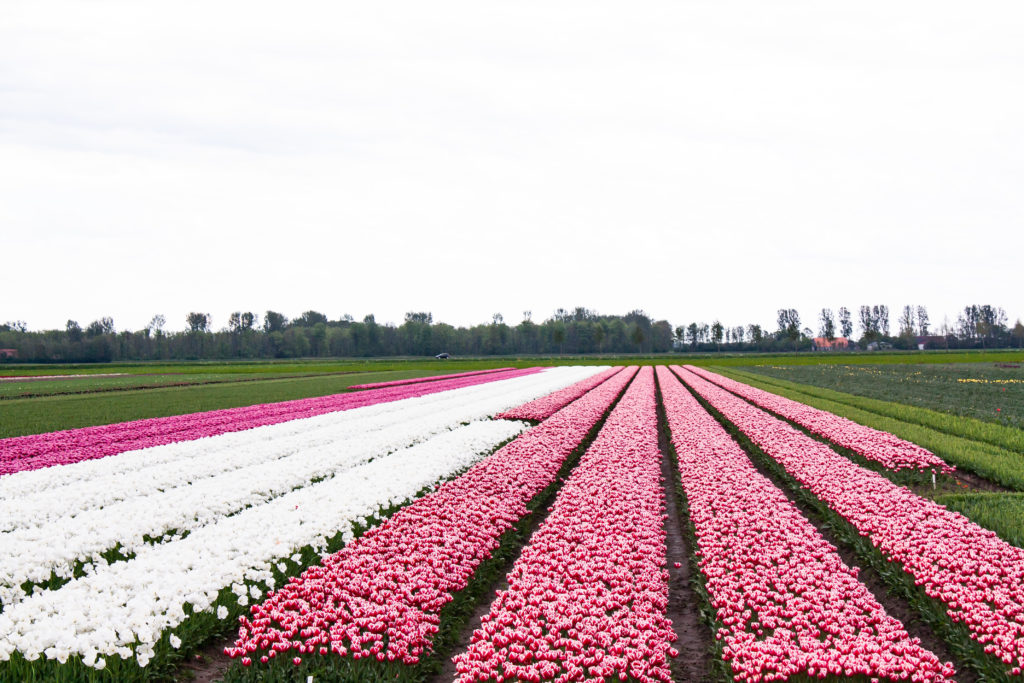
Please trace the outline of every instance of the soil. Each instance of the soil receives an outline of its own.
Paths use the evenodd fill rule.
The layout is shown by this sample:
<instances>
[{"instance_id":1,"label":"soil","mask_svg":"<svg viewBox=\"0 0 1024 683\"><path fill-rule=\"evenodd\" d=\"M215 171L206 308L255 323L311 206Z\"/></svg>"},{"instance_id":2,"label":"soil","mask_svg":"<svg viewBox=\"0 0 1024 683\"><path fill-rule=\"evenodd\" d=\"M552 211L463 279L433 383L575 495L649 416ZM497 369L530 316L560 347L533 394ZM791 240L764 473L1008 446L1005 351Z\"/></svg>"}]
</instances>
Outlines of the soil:
<instances>
[{"instance_id":1,"label":"soil","mask_svg":"<svg viewBox=\"0 0 1024 683\"><path fill-rule=\"evenodd\" d=\"M670 576L667 615L672 622L677 639L674 647L680 652L673 664L674 679L682 683L707 680L710 672L710 650L712 642L712 633L710 628L702 622L697 606L700 599L691 586L694 570L690 563L694 550L683 530L678 507L671 463L667 455L664 433L662 431L662 475L664 482L667 518L665 523L668 571Z\"/></svg>"},{"instance_id":2,"label":"soil","mask_svg":"<svg viewBox=\"0 0 1024 683\"><path fill-rule=\"evenodd\" d=\"M187 661L181 664L175 675L175 681L183 683L212 683L220 681L233 660L223 654L223 648L232 644L232 637L222 637L209 642L199 651L191 655Z\"/></svg>"}]
</instances>

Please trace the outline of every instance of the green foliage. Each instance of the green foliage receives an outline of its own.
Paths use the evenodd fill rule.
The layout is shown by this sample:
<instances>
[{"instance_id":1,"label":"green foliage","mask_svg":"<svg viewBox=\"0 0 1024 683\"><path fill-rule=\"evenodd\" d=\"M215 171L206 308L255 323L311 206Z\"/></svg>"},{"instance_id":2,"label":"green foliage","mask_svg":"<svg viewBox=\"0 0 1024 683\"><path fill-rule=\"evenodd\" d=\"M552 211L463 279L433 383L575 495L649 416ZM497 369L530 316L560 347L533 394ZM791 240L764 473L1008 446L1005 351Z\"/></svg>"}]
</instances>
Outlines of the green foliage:
<instances>
[{"instance_id":1,"label":"green foliage","mask_svg":"<svg viewBox=\"0 0 1024 683\"><path fill-rule=\"evenodd\" d=\"M962 513L976 523L995 532L1004 540L1016 546L1024 548L1024 494L1014 493L969 493L967 494L951 494L938 497L936 500L950 509Z\"/></svg>"},{"instance_id":2,"label":"green foliage","mask_svg":"<svg viewBox=\"0 0 1024 683\"><path fill-rule=\"evenodd\" d=\"M721 374L762 389L836 414L862 424L891 433L924 447L958 468L972 472L1008 488L1024 492L1024 458L1018 453L967 438L946 433L932 428L871 412L843 403L819 397L803 391L771 383L753 374L715 368Z\"/></svg>"},{"instance_id":3,"label":"green foliage","mask_svg":"<svg viewBox=\"0 0 1024 683\"><path fill-rule=\"evenodd\" d=\"M890 401L949 414L935 414L924 423L937 427L941 423L948 423L951 415L1017 428L1011 431L1021 437L1020 428L1024 428L1024 368L1002 367L996 364L967 363L932 365L911 364L859 365L845 363L821 363L814 366L796 366L764 363L745 369L778 380L785 380L884 401ZM967 428L967 422L958 421L955 433ZM1006 443L994 442L1009 447Z\"/></svg>"}]
</instances>

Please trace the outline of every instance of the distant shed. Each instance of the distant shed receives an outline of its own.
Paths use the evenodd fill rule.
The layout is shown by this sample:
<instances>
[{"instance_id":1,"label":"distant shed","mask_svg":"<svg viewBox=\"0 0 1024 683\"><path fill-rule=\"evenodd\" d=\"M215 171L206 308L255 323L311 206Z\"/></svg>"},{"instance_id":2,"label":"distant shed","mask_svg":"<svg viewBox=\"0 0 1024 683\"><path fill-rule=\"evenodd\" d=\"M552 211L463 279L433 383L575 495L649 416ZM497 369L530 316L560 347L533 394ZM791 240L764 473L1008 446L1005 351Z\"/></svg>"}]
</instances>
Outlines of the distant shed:
<instances>
[{"instance_id":1,"label":"distant shed","mask_svg":"<svg viewBox=\"0 0 1024 683\"><path fill-rule=\"evenodd\" d=\"M0 359L15 359L18 357L18 353L17 349L9 348L0 348Z\"/></svg>"}]
</instances>

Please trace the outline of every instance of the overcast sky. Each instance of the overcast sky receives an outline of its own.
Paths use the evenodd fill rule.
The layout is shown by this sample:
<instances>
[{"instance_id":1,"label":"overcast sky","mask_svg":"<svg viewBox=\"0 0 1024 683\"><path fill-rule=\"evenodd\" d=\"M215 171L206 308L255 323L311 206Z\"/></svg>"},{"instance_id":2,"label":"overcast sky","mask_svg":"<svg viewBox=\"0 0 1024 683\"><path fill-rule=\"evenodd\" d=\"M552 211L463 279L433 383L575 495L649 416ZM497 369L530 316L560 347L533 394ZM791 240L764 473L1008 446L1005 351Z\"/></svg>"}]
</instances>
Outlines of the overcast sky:
<instances>
[{"instance_id":1,"label":"overcast sky","mask_svg":"<svg viewBox=\"0 0 1024 683\"><path fill-rule=\"evenodd\" d=\"M4 0L0 13L0 321L22 319L34 330L111 315L118 329L139 329L160 312L179 330L188 311L210 312L218 329L232 310L278 310L293 318L306 309L400 323L405 311L427 310L452 325L487 321L496 311L515 324L528 309L538 321L559 307L586 306L608 314L643 308L656 318L773 324L777 307L796 307L811 327L821 306L890 305L926 304L934 324L971 302L1002 305L1013 318L1024 314L1021 259L1024 239L1024 6L1019 1L697 2L482 2L176 2Z\"/></svg>"}]
</instances>

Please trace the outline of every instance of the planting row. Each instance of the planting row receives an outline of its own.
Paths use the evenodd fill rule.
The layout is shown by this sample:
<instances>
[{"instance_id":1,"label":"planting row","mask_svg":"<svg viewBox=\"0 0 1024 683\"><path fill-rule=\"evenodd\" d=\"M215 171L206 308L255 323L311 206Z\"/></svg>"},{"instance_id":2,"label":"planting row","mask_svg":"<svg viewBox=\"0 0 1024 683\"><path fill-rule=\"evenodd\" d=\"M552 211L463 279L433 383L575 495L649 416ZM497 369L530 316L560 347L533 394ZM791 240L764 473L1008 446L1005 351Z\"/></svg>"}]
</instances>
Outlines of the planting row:
<instances>
[{"instance_id":1,"label":"planting row","mask_svg":"<svg viewBox=\"0 0 1024 683\"><path fill-rule=\"evenodd\" d=\"M944 681L954 674L952 664L944 663L909 636L901 623L889 615L833 548L775 485L759 473L744 451L666 368L658 368L658 377L680 475L699 551L699 565L719 626L716 638L722 641L721 653L738 681L784 680L794 676L862 676L892 680Z\"/></svg>"},{"instance_id":2,"label":"planting row","mask_svg":"<svg viewBox=\"0 0 1024 683\"><path fill-rule=\"evenodd\" d=\"M465 423L483 419L502 409L562 385L580 374L577 370L560 370L392 403L353 410L201 440L150 449L150 453L132 452L66 467L37 470L16 476L40 487L35 494L0 498L0 517L4 533L0 535L0 604L14 603L24 595L23 582L46 582L52 574L67 579L76 563L104 562L103 556L116 547L127 555L150 539L188 531L351 468ZM66 485L57 485L76 470L90 470ZM148 457L161 450L172 450L175 457Z\"/></svg>"},{"instance_id":3,"label":"planting row","mask_svg":"<svg viewBox=\"0 0 1024 683\"><path fill-rule=\"evenodd\" d=\"M623 367L616 367L601 372L568 387L502 413L498 417L504 419L524 419L537 421L544 420L562 408L621 371Z\"/></svg>"},{"instance_id":4,"label":"planting row","mask_svg":"<svg viewBox=\"0 0 1024 683\"><path fill-rule=\"evenodd\" d=\"M670 643L676 638L666 612L668 597L664 519L664 496L661 484L654 375L651 367L641 370L563 487L546 521L533 535L508 576L509 588L499 593L466 652L454 658L461 681L623 679L639 681L671 681L669 658L678 654Z\"/></svg>"},{"instance_id":5,"label":"planting row","mask_svg":"<svg viewBox=\"0 0 1024 683\"><path fill-rule=\"evenodd\" d=\"M908 468L948 473L954 469L940 458L922 447L902 439L892 434L868 427L831 413L733 380L694 366L686 366L687 370L751 402L798 424L802 427L885 467L894 470Z\"/></svg>"},{"instance_id":6,"label":"planting row","mask_svg":"<svg viewBox=\"0 0 1024 683\"><path fill-rule=\"evenodd\" d=\"M382 661L415 664L431 652L432 639L439 629L441 609L470 581L476 568L500 545L500 537L528 512L529 501L554 482L561 465L602 417L636 372L632 370L619 373L435 492L396 513L391 518L275 592L245 619L236 644L225 652L247 664L262 664L286 654L297 664L310 657L373 658Z\"/></svg>"},{"instance_id":7,"label":"planting row","mask_svg":"<svg viewBox=\"0 0 1024 683\"><path fill-rule=\"evenodd\" d=\"M435 376L395 380L390 381L352 385L347 388L350 390L362 390L375 389L419 383L453 379L457 378L488 374L513 370L514 368L507 367L502 368L479 370Z\"/></svg>"},{"instance_id":8,"label":"planting row","mask_svg":"<svg viewBox=\"0 0 1024 683\"><path fill-rule=\"evenodd\" d=\"M973 639L984 646L984 650L1001 661L1010 675L1021 675L1024 664L1024 550L1011 545L962 516L897 485L877 473L866 470L817 441L732 394L685 369L674 367L679 376L795 479L863 535L889 560L897 563L929 597L942 603L951 621L965 625Z\"/></svg>"},{"instance_id":9,"label":"planting row","mask_svg":"<svg viewBox=\"0 0 1024 683\"><path fill-rule=\"evenodd\" d=\"M392 401L540 372L540 368L529 368L392 388L220 410L169 417L150 419L4 439L0 440L0 475L99 458L127 451L190 440L344 410Z\"/></svg>"},{"instance_id":10,"label":"planting row","mask_svg":"<svg viewBox=\"0 0 1024 683\"><path fill-rule=\"evenodd\" d=\"M594 370L547 371L482 387L449 392L449 399L463 393L470 394L455 404L438 396L432 410L447 409L454 414L437 421L419 420L423 433L404 432L404 439L417 445L393 450L402 441L376 442L380 450L361 464L349 462L325 479L229 513L212 513L187 494L192 484L180 486L183 497L204 519L183 537L178 532L161 543L136 543L132 557L107 564L100 560L85 563L79 576L52 590L36 590L0 612L0 680L45 679L62 665L61 671L107 668L114 680L133 680L143 676L139 667L172 651L181 641L196 642L253 599L257 599L281 577L295 572L308 558L352 539L356 528L380 510L405 503L424 489L456 473L524 429L525 424L502 421L477 421L461 427L458 423L479 414L485 406L496 412L565 385ZM124 525L137 536L144 521L107 516L102 532ZM134 508L138 516L162 518L164 510ZM96 467L97 461L54 469L64 471ZM349 435L333 445L343 453L350 447ZM414 409L428 399L414 399L401 404ZM375 430L384 436L393 430L378 422ZM204 490L212 496L232 494L230 489L220 495L208 486ZM74 544L79 539L62 536L61 543ZM43 476L42 470L12 477ZM352 411L348 421L358 424L357 411ZM320 454L329 458L330 449L323 449ZM216 441L206 438L196 445ZM248 470L234 470L240 477Z\"/></svg>"}]
</instances>

